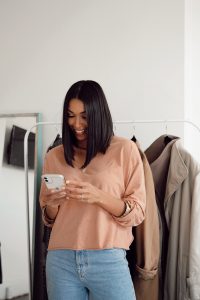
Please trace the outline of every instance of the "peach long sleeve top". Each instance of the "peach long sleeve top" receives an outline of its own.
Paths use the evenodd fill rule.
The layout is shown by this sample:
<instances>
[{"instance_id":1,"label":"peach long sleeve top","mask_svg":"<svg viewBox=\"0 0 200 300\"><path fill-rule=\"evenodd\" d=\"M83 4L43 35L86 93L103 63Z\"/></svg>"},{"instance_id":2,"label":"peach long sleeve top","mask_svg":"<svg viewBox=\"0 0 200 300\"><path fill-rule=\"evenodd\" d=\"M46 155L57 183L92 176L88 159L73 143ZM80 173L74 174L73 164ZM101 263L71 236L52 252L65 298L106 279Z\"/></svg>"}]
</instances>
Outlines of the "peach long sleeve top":
<instances>
[{"instance_id":1,"label":"peach long sleeve top","mask_svg":"<svg viewBox=\"0 0 200 300\"><path fill-rule=\"evenodd\" d=\"M69 166L66 162L64 156L64 150L62 145L55 147L46 154L43 169L43 173L52 173L63 174L66 180L79 180L89 182L100 189L109 194L124 201L128 201L131 205L132 210L129 214L123 217L115 217L96 204L90 204L77 201L68 200L60 206L58 213L54 222L51 225L47 217L43 214L44 223L48 226L52 226L51 235L48 248L49 250L58 249L71 249L75 250L121 248L128 249L133 240L132 231L132 226L136 226L142 222L144 218L146 201L143 166L137 146L131 141L125 138L113 136L110 145L105 154L98 153L91 161L87 167L83 170ZM44 183L41 184L40 201L41 208L44 208Z\"/></svg>"}]
</instances>

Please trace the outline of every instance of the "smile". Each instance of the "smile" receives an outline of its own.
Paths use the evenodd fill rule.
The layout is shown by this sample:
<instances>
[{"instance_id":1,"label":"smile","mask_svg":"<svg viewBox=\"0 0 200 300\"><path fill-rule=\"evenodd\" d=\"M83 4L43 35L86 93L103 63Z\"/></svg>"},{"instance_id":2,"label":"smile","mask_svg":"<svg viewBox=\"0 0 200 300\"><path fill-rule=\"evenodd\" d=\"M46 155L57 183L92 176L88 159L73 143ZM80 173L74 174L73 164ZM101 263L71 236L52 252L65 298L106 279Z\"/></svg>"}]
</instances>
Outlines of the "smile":
<instances>
[{"instance_id":1,"label":"smile","mask_svg":"<svg viewBox=\"0 0 200 300\"><path fill-rule=\"evenodd\" d=\"M75 134L82 134L86 133L86 129L84 129L78 130L74 129Z\"/></svg>"}]
</instances>

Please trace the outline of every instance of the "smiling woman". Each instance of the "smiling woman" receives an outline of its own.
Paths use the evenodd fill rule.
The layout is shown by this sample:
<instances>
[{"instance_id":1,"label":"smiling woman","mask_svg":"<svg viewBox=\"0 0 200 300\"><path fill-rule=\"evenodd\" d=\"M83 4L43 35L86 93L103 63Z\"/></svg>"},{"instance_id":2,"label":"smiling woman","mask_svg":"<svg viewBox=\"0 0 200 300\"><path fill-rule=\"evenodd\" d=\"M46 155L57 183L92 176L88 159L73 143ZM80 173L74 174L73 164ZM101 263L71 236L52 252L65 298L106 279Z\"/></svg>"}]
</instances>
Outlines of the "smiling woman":
<instances>
[{"instance_id":1,"label":"smiling woman","mask_svg":"<svg viewBox=\"0 0 200 300\"><path fill-rule=\"evenodd\" d=\"M105 153L106 150L110 143L111 138L113 134L113 126L112 119L106 98L104 93L100 85L94 81L89 80L87 81L80 81L72 85L66 94L63 109L63 122L62 133L65 159L69 165L73 166L74 146L79 146L75 135L70 125L70 119L67 115L72 116L69 113L70 106L74 104L76 107L76 109L79 109L79 114L82 112L81 118L83 121L86 116L87 132L87 140L85 145L87 150L84 165L81 167L84 168L98 152ZM79 105L77 106L77 101L74 103L74 99L79 100Z\"/></svg>"},{"instance_id":2,"label":"smiling woman","mask_svg":"<svg viewBox=\"0 0 200 300\"><path fill-rule=\"evenodd\" d=\"M135 293L126 258L126 251L129 247L133 239L132 232L132 226L136 226L143 221L146 203L143 166L137 146L130 140L120 137L114 136L112 119L105 95L100 85L94 81L89 80L77 82L71 86L66 95L63 108L62 140L63 144L52 149L46 154L43 169L43 173L63 174L67 182L60 191L54 189L48 190L43 181L41 186L40 199L44 223L52 228L48 249L46 264L47 292L49 300L64 299L68 295L69 299L85 300L91 297L96 300L102 299L107 300L135 300Z\"/></svg>"}]
</instances>

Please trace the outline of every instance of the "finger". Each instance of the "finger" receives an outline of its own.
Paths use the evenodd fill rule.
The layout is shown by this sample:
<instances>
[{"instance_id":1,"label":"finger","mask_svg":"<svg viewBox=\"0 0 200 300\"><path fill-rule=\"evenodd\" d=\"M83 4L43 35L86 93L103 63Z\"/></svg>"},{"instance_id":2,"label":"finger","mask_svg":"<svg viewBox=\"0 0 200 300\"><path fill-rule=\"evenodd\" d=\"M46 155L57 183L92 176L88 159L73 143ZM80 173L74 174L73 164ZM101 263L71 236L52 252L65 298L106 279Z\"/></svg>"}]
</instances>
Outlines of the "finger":
<instances>
[{"instance_id":1,"label":"finger","mask_svg":"<svg viewBox=\"0 0 200 300\"><path fill-rule=\"evenodd\" d=\"M66 190L67 193L72 194L79 194L86 193L86 192L83 188L71 187L67 187Z\"/></svg>"},{"instance_id":2,"label":"finger","mask_svg":"<svg viewBox=\"0 0 200 300\"><path fill-rule=\"evenodd\" d=\"M79 201L85 201L85 198L83 194L70 194L69 200L70 198L70 200Z\"/></svg>"},{"instance_id":3,"label":"finger","mask_svg":"<svg viewBox=\"0 0 200 300\"><path fill-rule=\"evenodd\" d=\"M58 190L56 189L47 189L45 194L48 196L49 195L56 195L64 191L65 191L65 187L62 187L62 188Z\"/></svg>"},{"instance_id":4,"label":"finger","mask_svg":"<svg viewBox=\"0 0 200 300\"><path fill-rule=\"evenodd\" d=\"M66 201L66 196L64 197L57 198L55 199L56 198L52 199L48 199L48 201L45 201L46 205L55 206L57 206L61 204L65 201Z\"/></svg>"},{"instance_id":5,"label":"finger","mask_svg":"<svg viewBox=\"0 0 200 300\"><path fill-rule=\"evenodd\" d=\"M55 194L65 191L65 188L67 187L63 186L59 189L52 189L50 190L52 194Z\"/></svg>"},{"instance_id":6,"label":"finger","mask_svg":"<svg viewBox=\"0 0 200 300\"><path fill-rule=\"evenodd\" d=\"M50 194L48 195L47 198L49 201L56 201L58 198L58 200L62 198L66 197L67 193L65 192L60 192L58 193L54 194L56 193Z\"/></svg>"},{"instance_id":7,"label":"finger","mask_svg":"<svg viewBox=\"0 0 200 300\"><path fill-rule=\"evenodd\" d=\"M79 186L80 182L81 181L75 180L66 180L66 185L75 186Z\"/></svg>"},{"instance_id":8,"label":"finger","mask_svg":"<svg viewBox=\"0 0 200 300\"><path fill-rule=\"evenodd\" d=\"M88 183L76 180L68 180L70 181L66 181L67 188L68 187L73 187L82 188L88 185Z\"/></svg>"},{"instance_id":9,"label":"finger","mask_svg":"<svg viewBox=\"0 0 200 300\"><path fill-rule=\"evenodd\" d=\"M68 197L73 200L79 200L83 198L83 195L81 194L70 194Z\"/></svg>"}]
</instances>

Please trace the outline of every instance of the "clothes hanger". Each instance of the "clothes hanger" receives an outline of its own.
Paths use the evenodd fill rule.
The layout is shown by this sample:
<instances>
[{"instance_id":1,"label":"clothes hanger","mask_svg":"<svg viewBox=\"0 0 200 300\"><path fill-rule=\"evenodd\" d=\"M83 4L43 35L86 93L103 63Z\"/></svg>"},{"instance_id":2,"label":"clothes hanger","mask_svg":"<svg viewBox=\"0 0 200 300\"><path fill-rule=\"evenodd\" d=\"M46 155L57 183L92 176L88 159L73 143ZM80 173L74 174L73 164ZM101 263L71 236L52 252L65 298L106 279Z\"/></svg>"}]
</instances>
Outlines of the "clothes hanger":
<instances>
[{"instance_id":1,"label":"clothes hanger","mask_svg":"<svg viewBox=\"0 0 200 300\"><path fill-rule=\"evenodd\" d=\"M135 125L133 125L133 135L131 139L132 141L136 143L137 141L135 134L135 129L136 131Z\"/></svg>"},{"instance_id":2,"label":"clothes hanger","mask_svg":"<svg viewBox=\"0 0 200 300\"><path fill-rule=\"evenodd\" d=\"M137 142L137 140L134 134L133 137L130 139L134 142Z\"/></svg>"}]
</instances>

